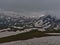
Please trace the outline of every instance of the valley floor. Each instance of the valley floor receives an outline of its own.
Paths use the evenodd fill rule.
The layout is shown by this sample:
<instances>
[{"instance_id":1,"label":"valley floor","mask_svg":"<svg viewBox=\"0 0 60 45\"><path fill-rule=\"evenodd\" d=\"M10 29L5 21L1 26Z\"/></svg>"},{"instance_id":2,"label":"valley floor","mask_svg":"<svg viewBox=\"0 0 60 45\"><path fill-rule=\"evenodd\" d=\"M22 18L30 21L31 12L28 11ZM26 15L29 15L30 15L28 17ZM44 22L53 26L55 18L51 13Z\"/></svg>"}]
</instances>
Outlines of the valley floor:
<instances>
[{"instance_id":1,"label":"valley floor","mask_svg":"<svg viewBox=\"0 0 60 45\"><path fill-rule=\"evenodd\" d=\"M60 45L60 36L49 36L47 37L35 38L27 40L22 41L24 40L20 41L22 40L16 41L5 43L1 43L0 45Z\"/></svg>"},{"instance_id":2,"label":"valley floor","mask_svg":"<svg viewBox=\"0 0 60 45\"><path fill-rule=\"evenodd\" d=\"M44 44L48 45L59 45L60 43L59 44L60 40L59 41L60 37L60 30L56 30L48 31L44 31L38 30L40 31L36 30L32 30L31 32L31 30L27 32L24 31L20 32L21 31L11 32L6 32L8 31L0 33L0 45L46 45ZM25 32L25 33L24 34L24 32ZM20 40L20 41L19 42L19 40ZM41 41L42 41L42 42L41 43ZM56 43L57 44L55 44L55 43Z\"/></svg>"}]
</instances>

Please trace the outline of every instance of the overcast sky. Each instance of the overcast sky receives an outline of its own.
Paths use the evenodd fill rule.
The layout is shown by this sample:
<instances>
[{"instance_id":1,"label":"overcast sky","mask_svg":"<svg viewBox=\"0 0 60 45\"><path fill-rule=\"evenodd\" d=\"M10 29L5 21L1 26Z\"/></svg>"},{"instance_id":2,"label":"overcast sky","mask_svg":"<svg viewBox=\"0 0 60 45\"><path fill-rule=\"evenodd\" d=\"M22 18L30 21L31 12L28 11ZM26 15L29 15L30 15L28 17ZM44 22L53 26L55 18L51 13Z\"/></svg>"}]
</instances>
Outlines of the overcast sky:
<instances>
[{"instance_id":1,"label":"overcast sky","mask_svg":"<svg viewBox=\"0 0 60 45\"><path fill-rule=\"evenodd\" d=\"M17 11L22 10L35 11L48 10L60 10L60 0L0 0L0 8L2 8L8 10L16 10Z\"/></svg>"},{"instance_id":2,"label":"overcast sky","mask_svg":"<svg viewBox=\"0 0 60 45\"><path fill-rule=\"evenodd\" d=\"M6 10L15 11L19 12L20 11L26 11L35 12L48 11L58 11L56 12L60 11L60 0L0 0L0 8ZM60 13L59 12L59 14L60 14Z\"/></svg>"}]
</instances>

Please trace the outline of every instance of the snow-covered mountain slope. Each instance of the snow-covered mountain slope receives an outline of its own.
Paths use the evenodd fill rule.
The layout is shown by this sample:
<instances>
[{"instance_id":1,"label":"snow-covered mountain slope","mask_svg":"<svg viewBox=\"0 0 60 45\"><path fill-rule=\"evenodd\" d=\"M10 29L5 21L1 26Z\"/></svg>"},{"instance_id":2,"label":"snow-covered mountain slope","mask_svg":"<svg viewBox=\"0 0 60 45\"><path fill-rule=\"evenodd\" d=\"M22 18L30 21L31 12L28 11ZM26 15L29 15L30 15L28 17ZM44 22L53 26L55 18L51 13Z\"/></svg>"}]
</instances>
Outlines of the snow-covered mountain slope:
<instances>
[{"instance_id":1,"label":"snow-covered mountain slope","mask_svg":"<svg viewBox=\"0 0 60 45\"><path fill-rule=\"evenodd\" d=\"M60 27L60 19L55 19L57 18L50 16L52 15L46 15L44 16L39 18L37 22L36 20L35 26L41 27L47 29L53 29L57 28L60 29L57 27Z\"/></svg>"},{"instance_id":2,"label":"snow-covered mountain slope","mask_svg":"<svg viewBox=\"0 0 60 45\"><path fill-rule=\"evenodd\" d=\"M46 29L59 29L60 25L60 19L55 19L57 18L50 16L52 15L42 15L39 17L29 17L23 16L17 17L19 18L7 16L3 14L0 14L0 27L5 26L3 27L15 26L24 27L22 26L33 27L38 27Z\"/></svg>"}]
</instances>

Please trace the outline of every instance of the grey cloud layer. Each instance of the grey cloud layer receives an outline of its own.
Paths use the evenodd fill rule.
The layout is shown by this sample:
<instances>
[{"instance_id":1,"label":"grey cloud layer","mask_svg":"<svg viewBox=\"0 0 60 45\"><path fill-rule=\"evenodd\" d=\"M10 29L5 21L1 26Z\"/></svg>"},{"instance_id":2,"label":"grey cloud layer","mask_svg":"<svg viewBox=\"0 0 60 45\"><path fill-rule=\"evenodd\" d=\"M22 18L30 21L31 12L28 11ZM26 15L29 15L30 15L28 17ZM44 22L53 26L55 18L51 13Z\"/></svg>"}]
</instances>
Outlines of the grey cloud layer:
<instances>
[{"instance_id":1,"label":"grey cloud layer","mask_svg":"<svg viewBox=\"0 0 60 45\"><path fill-rule=\"evenodd\" d=\"M7 10L21 10L22 9L30 11L35 11L48 10L60 10L60 0L0 0L0 6L1 8L5 8Z\"/></svg>"},{"instance_id":2,"label":"grey cloud layer","mask_svg":"<svg viewBox=\"0 0 60 45\"><path fill-rule=\"evenodd\" d=\"M0 8L1 8L8 11L15 11L20 12L20 15L32 16L33 15L37 16L38 14L38 16L42 13L40 12L44 13L48 12L48 13L58 16L56 17L60 17L60 0L0 0ZM5 11L4 10L4 12L5 12Z\"/></svg>"}]
</instances>

